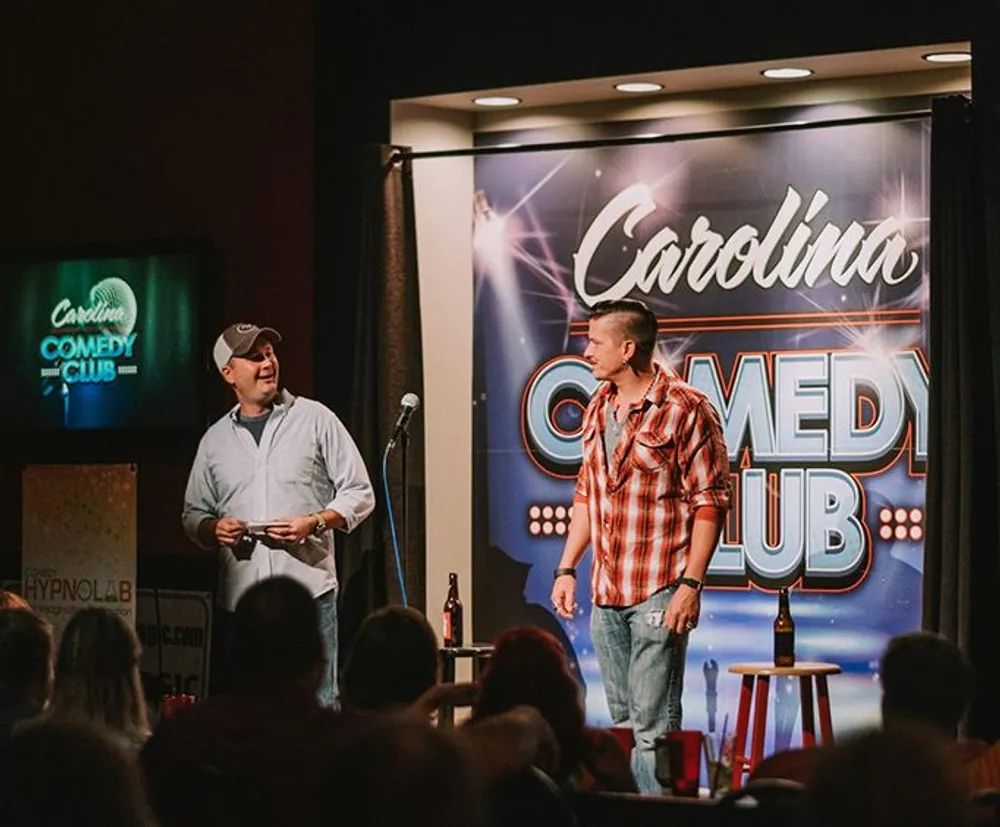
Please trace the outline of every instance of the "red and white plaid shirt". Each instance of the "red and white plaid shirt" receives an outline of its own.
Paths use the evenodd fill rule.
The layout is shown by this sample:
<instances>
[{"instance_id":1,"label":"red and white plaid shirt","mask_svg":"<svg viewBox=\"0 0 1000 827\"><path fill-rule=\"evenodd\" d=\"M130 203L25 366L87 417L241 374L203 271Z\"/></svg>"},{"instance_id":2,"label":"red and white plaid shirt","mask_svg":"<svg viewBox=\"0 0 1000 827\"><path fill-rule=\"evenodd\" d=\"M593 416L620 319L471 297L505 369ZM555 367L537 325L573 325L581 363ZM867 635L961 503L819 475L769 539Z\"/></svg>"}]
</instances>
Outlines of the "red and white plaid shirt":
<instances>
[{"instance_id":1,"label":"red and white plaid shirt","mask_svg":"<svg viewBox=\"0 0 1000 827\"><path fill-rule=\"evenodd\" d=\"M615 398L615 389L607 381L596 390L583 418L583 460L577 479L575 499L587 503L594 556L592 566L592 601L600 606L628 607L642 602L684 574L696 509L706 506L727 510L730 502L730 469L719 415L703 394L660 366L654 364L655 376L643 400L629 410L615 454L609 461L605 454L604 439L608 402Z\"/></svg>"}]
</instances>

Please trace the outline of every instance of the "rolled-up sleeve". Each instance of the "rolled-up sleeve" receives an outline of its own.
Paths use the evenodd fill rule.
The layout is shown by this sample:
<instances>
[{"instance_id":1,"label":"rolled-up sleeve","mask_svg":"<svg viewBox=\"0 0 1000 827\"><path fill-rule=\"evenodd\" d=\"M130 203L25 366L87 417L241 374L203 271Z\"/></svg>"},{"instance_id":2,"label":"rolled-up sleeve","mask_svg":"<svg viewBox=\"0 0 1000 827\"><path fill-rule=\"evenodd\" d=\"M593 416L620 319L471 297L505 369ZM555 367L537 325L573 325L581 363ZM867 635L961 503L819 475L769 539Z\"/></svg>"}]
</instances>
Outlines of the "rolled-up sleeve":
<instances>
[{"instance_id":1,"label":"rolled-up sleeve","mask_svg":"<svg viewBox=\"0 0 1000 827\"><path fill-rule=\"evenodd\" d=\"M208 549L201 540L198 533L199 526L204 519L217 517L218 498L210 470L204 438L200 443L190 471L186 489L182 514L182 523L187 536L200 547Z\"/></svg>"},{"instance_id":2,"label":"rolled-up sleeve","mask_svg":"<svg viewBox=\"0 0 1000 827\"><path fill-rule=\"evenodd\" d=\"M352 437L341 421L331 412L324 423L321 440L329 479L334 489L334 496L325 506L325 510L332 510L343 516L346 524L345 531L349 533L375 510L375 497L369 475L363 459Z\"/></svg>"},{"instance_id":3,"label":"rolled-up sleeve","mask_svg":"<svg viewBox=\"0 0 1000 827\"><path fill-rule=\"evenodd\" d=\"M705 505L727 510L730 505L731 494L730 469L723 431L717 411L707 400L703 400L693 406L687 418L686 438L679 447L682 466L682 481L689 505L695 509Z\"/></svg>"}]
</instances>

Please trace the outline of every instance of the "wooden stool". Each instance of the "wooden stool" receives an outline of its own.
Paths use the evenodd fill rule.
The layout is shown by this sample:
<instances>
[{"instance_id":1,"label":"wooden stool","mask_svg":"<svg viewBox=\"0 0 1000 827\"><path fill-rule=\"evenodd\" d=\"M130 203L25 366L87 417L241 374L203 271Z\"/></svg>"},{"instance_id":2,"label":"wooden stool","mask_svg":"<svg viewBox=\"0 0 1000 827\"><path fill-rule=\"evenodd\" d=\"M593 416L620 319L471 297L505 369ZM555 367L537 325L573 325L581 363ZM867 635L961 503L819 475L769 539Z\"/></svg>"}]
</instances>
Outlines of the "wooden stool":
<instances>
[{"instance_id":1,"label":"wooden stool","mask_svg":"<svg viewBox=\"0 0 1000 827\"><path fill-rule=\"evenodd\" d=\"M441 660L441 683L454 683L456 676L456 661L460 658L472 658L473 672L473 680L478 680L494 649L493 644L471 644L463 647L440 647L439 651ZM453 726L454 720L454 710L451 706L441 707L438 721L441 728L449 728Z\"/></svg>"},{"instance_id":2,"label":"wooden stool","mask_svg":"<svg viewBox=\"0 0 1000 827\"><path fill-rule=\"evenodd\" d=\"M736 726L731 787L736 789L742 786L744 769L750 774L760 763L763 756L770 678L786 676L799 678L802 719L802 739L804 747L814 747L816 743L813 710L813 679L815 679L822 741L824 745L833 744L833 736L827 679L827 675L841 673L841 666L832 663L800 662L790 667L777 667L769 663L757 663L735 664L728 667L729 673L743 675ZM751 755L746 758L746 752L751 702L756 680L756 688Z\"/></svg>"}]
</instances>

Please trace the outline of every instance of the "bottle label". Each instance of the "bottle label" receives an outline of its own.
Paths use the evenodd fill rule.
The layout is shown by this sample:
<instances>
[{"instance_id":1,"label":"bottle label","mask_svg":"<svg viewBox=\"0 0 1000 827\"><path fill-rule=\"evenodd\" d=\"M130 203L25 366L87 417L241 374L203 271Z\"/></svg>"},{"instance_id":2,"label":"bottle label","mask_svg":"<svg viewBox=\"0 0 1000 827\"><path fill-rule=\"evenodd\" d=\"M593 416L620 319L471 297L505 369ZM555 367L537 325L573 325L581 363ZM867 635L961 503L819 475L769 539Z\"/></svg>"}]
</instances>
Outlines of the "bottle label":
<instances>
[{"instance_id":1,"label":"bottle label","mask_svg":"<svg viewBox=\"0 0 1000 827\"><path fill-rule=\"evenodd\" d=\"M452 642L453 634L451 613L446 611L443 615L443 636L445 645L450 645Z\"/></svg>"},{"instance_id":2,"label":"bottle label","mask_svg":"<svg viewBox=\"0 0 1000 827\"><path fill-rule=\"evenodd\" d=\"M774 660L777 665L790 665L794 664L794 635L790 632L775 632L774 637Z\"/></svg>"}]
</instances>

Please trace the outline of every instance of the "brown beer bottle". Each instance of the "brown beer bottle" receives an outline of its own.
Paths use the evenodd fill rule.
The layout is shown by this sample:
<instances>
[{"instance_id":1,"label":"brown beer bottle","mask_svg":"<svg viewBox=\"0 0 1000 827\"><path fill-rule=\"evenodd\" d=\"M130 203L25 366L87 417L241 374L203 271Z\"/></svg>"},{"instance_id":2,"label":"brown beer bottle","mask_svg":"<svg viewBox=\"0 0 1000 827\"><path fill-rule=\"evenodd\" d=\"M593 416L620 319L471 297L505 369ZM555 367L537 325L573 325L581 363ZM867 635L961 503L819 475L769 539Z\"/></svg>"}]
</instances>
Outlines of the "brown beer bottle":
<instances>
[{"instance_id":1,"label":"brown beer bottle","mask_svg":"<svg viewBox=\"0 0 1000 827\"><path fill-rule=\"evenodd\" d=\"M774 622L774 666L779 667L787 667L794 666L795 662L794 632L795 628L789 606L789 595L787 587L779 590L779 604L778 613Z\"/></svg>"},{"instance_id":2,"label":"brown beer bottle","mask_svg":"<svg viewBox=\"0 0 1000 827\"><path fill-rule=\"evenodd\" d=\"M459 597L458 574L452 571L449 575L449 588L443 611L443 642L445 647L461 647L463 643L463 606Z\"/></svg>"}]
</instances>

